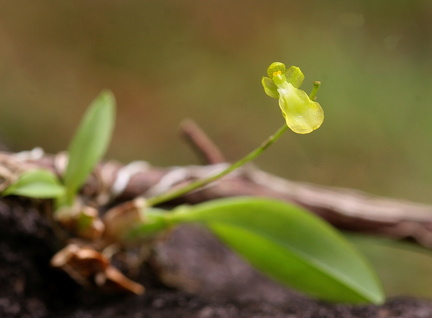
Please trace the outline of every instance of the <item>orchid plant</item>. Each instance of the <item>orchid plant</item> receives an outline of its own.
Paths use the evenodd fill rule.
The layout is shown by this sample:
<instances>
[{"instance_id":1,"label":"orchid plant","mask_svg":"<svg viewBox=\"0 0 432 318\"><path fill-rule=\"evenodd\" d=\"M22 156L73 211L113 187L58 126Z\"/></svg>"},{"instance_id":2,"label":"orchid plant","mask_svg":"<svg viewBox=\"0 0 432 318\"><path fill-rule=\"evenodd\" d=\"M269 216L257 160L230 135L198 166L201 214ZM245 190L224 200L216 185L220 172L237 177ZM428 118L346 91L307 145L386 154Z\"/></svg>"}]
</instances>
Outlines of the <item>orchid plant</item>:
<instances>
[{"instance_id":1,"label":"orchid plant","mask_svg":"<svg viewBox=\"0 0 432 318\"><path fill-rule=\"evenodd\" d=\"M83 203L78 192L105 152L114 126L115 100L111 92L105 91L93 102L86 114L69 148L69 157L65 174L60 180L49 171L40 169L24 172L17 181L4 191L2 195L16 195L40 198L53 198L55 202L54 219L69 229L69 233L84 240L99 240L99 247L114 242L118 244L152 244L157 237L174 227L186 223L198 223L206 227L222 241L258 269L279 282L322 300L349 303L381 303L385 300L381 285L374 272L360 254L331 226L311 213L293 204L272 199L250 197L217 199L192 206L179 206L169 211L160 208L161 204L200 188L221 178L254 159L278 139L289 129L298 134L308 134L319 128L324 121L324 113L316 98L320 83L316 81L309 96L300 87L305 77L298 67L292 66L287 69L283 63L275 62L270 65L262 82L265 93L269 96L277 99L286 123L254 150L222 171L207 178L197 180L179 188L151 197L139 197L132 201L109 210L102 216L100 207L91 207ZM67 246L53 258L53 265L60 267L73 254L77 258L78 250ZM92 253L104 263L102 273L107 280L113 268L96 249ZM138 284L123 278L128 290L137 293L145 291Z\"/></svg>"}]
</instances>

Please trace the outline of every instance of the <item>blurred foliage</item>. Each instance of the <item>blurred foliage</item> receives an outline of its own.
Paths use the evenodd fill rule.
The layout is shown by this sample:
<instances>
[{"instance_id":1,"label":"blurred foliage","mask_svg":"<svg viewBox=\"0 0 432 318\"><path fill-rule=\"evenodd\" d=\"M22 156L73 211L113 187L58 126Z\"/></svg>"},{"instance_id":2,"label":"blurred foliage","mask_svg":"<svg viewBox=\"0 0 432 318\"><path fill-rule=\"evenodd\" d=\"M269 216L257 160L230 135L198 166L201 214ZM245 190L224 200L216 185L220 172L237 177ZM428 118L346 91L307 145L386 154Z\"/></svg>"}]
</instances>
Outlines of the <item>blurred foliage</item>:
<instances>
[{"instance_id":1,"label":"blurred foliage","mask_svg":"<svg viewBox=\"0 0 432 318\"><path fill-rule=\"evenodd\" d=\"M303 87L308 92L314 79L322 81L319 99L327 117L321 129L310 135L289 134L257 161L261 168L287 178L329 185L352 187L379 194L432 203L431 139L432 103L432 2L428 0L406 0L378 1L374 0L332 1L307 0L303 1L271 0L146 1L134 0L54 1L2 0L0 15L0 138L15 151L40 146L48 152L57 152L65 149L86 106L104 87L113 90L119 105L117 125L108 157L125 161L143 159L160 166L197 163L194 155L177 136L178 124L186 117L194 118L220 146L230 160L237 159L257 145L283 123L279 108L262 91L260 80L270 62L277 61L299 66L307 75Z\"/></svg>"}]
</instances>

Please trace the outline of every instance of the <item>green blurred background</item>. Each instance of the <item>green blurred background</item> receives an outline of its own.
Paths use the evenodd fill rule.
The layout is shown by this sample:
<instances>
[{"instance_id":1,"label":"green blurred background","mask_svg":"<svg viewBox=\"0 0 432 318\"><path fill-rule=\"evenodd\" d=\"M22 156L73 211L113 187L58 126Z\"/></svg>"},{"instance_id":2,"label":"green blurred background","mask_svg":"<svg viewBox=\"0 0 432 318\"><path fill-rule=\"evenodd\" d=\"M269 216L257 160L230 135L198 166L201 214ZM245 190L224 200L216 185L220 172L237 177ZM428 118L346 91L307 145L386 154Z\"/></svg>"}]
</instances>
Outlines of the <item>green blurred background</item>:
<instances>
[{"instance_id":1,"label":"green blurred background","mask_svg":"<svg viewBox=\"0 0 432 318\"><path fill-rule=\"evenodd\" d=\"M270 63L276 61L301 67L306 76L303 88L308 92L314 79L323 81L318 99L327 114L324 125L311 135L288 134L256 162L261 168L286 178L334 186L352 187L377 194L431 203L432 171L430 165L432 128L432 4L430 0L297 1L279 0L257 1L126 0L22 1L0 0L0 138L14 150L26 150L38 145L51 153L64 150L88 104L104 87L113 90L119 103L115 136L107 157L125 162L142 159L158 166L197 164L197 158L178 136L178 125L185 118L194 118L218 144L231 161L238 158L256 146L283 122L277 103L264 94L260 81Z\"/></svg>"}]
</instances>

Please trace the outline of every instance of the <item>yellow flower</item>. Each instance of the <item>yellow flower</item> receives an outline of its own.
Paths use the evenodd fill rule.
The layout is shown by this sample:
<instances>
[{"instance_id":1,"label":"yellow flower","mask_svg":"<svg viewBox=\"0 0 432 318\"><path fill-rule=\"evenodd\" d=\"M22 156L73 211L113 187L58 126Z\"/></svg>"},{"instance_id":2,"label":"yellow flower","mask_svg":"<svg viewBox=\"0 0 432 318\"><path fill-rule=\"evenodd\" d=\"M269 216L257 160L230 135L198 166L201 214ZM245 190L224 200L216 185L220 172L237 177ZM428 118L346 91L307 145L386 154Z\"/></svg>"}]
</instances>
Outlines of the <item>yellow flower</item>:
<instances>
[{"instance_id":1,"label":"yellow flower","mask_svg":"<svg viewBox=\"0 0 432 318\"><path fill-rule=\"evenodd\" d=\"M287 70L284 64L277 62L271 64L267 71L269 77L263 77L262 82L265 91L268 96L279 99L279 105L288 127L297 134L307 134L319 128L324 120L324 113L319 103L312 100L304 91L299 88L303 81L304 75L298 67L292 66Z\"/></svg>"}]
</instances>

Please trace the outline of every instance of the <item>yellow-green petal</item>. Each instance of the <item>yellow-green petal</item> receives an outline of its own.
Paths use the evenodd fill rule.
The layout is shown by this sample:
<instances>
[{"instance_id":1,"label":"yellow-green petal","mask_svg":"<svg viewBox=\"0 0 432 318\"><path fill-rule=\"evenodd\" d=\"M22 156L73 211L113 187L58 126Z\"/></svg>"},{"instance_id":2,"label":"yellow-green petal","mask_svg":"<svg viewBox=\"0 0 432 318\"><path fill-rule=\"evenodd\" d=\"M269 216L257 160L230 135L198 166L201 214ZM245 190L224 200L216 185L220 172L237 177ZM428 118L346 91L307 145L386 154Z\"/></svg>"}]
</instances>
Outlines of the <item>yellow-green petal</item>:
<instances>
[{"instance_id":1,"label":"yellow-green petal","mask_svg":"<svg viewBox=\"0 0 432 318\"><path fill-rule=\"evenodd\" d=\"M267 74L269 77L269 78L273 79L274 73L286 74L286 65L280 62L274 62L269 66L267 70Z\"/></svg>"},{"instance_id":2,"label":"yellow-green petal","mask_svg":"<svg viewBox=\"0 0 432 318\"><path fill-rule=\"evenodd\" d=\"M268 77L262 77L262 81L261 82L263 86L265 93L269 96L273 98L279 98L279 94L277 90L277 87L273 81Z\"/></svg>"},{"instance_id":3,"label":"yellow-green petal","mask_svg":"<svg viewBox=\"0 0 432 318\"><path fill-rule=\"evenodd\" d=\"M319 103L312 101L305 92L288 83L284 88L277 89L280 95L279 104L288 127L297 134L307 134L319 128L324 120L324 113Z\"/></svg>"},{"instance_id":4,"label":"yellow-green petal","mask_svg":"<svg viewBox=\"0 0 432 318\"><path fill-rule=\"evenodd\" d=\"M304 79L304 75L300 69L301 68L294 66L292 66L287 70L286 74L286 78L288 82L292 84L295 88L299 88L302 84Z\"/></svg>"}]
</instances>

